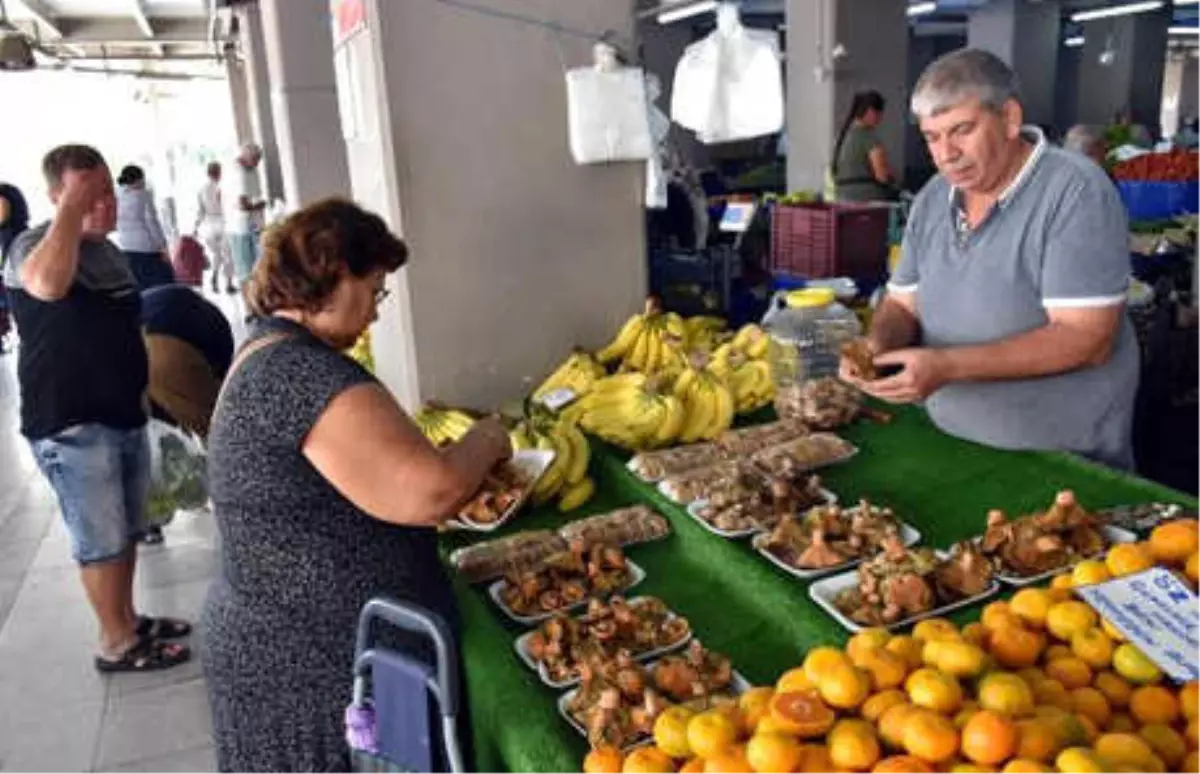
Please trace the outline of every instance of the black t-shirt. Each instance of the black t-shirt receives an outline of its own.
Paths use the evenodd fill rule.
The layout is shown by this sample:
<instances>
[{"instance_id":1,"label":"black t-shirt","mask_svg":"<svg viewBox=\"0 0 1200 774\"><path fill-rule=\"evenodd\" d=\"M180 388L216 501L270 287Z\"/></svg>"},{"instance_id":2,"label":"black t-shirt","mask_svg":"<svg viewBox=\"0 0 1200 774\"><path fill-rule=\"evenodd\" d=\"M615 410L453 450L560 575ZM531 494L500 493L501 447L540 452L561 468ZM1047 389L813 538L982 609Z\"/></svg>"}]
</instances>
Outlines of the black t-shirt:
<instances>
[{"instance_id":1,"label":"black t-shirt","mask_svg":"<svg viewBox=\"0 0 1200 774\"><path fill-rule=\"evenodd\" d=\"M56 302L42 302L22 290L19 268L45 235L48 223L22 233L13 243L4 274L21 342L18 370L21 393L22 433L32 439L48 438L74 425L94 423L118 429L134 429L146 423L145 396L148 380L147 359L140 326L140 298L125 256L107 240L83 240L75 282L66 297Z\"/></svg>"},{"instance_id":2,"label":"black t-shirt","mask_svg":"<svg viewBox=\"0 0 1200 774\"><path fill-rule=\"evenodd\" d=\"M187 286L175 284L156 287L142 292L141 319L147 333L174 336L200 351L218 378L223 378L231 365L234 349L233 334L228 321L220 309Z\"/></svg>"}]
</instances>

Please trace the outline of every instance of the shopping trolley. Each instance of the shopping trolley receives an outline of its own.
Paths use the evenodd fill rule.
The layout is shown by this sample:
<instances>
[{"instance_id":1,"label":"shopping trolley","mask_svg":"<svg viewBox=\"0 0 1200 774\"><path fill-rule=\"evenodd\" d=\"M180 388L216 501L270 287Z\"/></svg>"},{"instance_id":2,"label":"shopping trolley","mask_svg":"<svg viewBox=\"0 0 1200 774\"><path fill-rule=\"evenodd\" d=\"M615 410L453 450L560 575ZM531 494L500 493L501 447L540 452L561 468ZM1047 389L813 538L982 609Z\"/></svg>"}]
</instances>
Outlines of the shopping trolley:
<instances>
[{"instance_id":1,"label":"shopping trolley","mask_svg":"<svg viewBox=\"0 0 1200 774\"><path fill-rule=\"evenodd\" d=\"M353 674L353 700L346 712L346 733L355 772L436 771L465 771L457 727L461 698L458 650L449 626L439 615L412 603L386 598L374 598L364 606L358 621ZM428 639L434 647L435 665L409 654L376 646L372 636L372 624L377 620Z\"/></svg>"}]
</instances>

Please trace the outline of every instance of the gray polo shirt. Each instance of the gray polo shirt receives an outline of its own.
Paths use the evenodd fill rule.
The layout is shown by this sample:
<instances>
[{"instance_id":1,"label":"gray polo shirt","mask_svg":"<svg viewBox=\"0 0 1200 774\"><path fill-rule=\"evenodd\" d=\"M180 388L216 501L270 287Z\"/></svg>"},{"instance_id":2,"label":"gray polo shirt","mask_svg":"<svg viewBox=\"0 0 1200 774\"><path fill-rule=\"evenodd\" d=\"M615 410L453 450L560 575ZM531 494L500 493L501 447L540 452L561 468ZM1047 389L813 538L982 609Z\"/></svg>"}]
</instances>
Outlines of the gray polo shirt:
<instances>
[{"instance_id":1,"label":"gray polo shirt","mask_svg":"<svg viewBox=\"0 0 1200 774\"><path fill-rule=\"evenodd\" d=\"M973 230L966 227L955 191L940 174L924 187L914 203L903 242L902 257L888 287L895 293L915 293L924 346L947 347L993 343L1047 325L1047 309L1113 306L1124 302L1130 271L1127 216L1116 189L1101 169L1087 158L1047 145L1039 130L1027 128L1028 138L1037 144L1027 163L987 217ZM1104 364L1049 377L1015 380L948 384L932 394L925 405L933 421L946 433L996 447L1071 451L1123 469L1132 467L1132 415L1139 374L1137 342L1129 320L1123 316L1111 358Z\"/></svg>"}]
</instances>

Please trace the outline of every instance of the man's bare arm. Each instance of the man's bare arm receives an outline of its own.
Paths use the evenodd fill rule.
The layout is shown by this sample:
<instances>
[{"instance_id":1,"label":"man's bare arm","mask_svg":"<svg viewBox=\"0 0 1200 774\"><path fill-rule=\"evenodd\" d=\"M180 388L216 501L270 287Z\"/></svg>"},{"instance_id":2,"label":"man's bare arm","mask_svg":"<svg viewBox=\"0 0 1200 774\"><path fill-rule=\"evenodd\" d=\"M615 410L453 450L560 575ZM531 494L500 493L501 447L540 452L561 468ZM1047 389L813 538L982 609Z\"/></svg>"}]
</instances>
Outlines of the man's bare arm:
<instances>
[{"instance_id":1,"label":"man's bare arm","mask_svg":"<svg viewBox=\"0 0 1200 774\"><path fill-rule=\"evenodd\" d=\"M869 338L873 351L878 354L915 345L919 341L920 325L915 293L902 293L889 291L874 313Z\"/></svg>"},{"instance_id":2,"label":"man's bare arm","mask_svg":"<svg viewBox=\"0 0 1200 774\"><path fill-rule=\"evenodd\" d=\"M59 301L66 296L74 282L78 266L80 241L82 237L82 215L60 206L42 240L33 249L20 268L21 283L25 292L43 302Z\"/></svg>"}]
</instances>

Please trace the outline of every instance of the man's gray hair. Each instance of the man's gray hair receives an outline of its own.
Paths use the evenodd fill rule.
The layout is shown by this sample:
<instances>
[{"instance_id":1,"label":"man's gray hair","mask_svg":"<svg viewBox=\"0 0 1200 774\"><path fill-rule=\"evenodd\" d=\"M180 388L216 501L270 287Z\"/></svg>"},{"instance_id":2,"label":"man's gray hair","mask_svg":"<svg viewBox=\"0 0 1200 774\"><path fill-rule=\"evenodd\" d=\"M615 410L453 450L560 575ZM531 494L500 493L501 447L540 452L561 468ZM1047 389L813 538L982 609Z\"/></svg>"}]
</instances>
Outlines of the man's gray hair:
<instances>
[{"instance_id":1,"label":"man's gray hair","mask_svg":"<svg viewBox=\"0 0 1200 774\"><path fill-rule=\"evenodd\" d=\"M1064 139L1063 144L1064 149L1087 155L1105 141L1105 135L1102 129L1096 125L1077 124L1069 129Z\"/></svg>"},{"instance_id":2,"label":"man's gray hair","mask_svg":"<svg viewBox=\"0 0 1200 774\"><path fill-rule=\"evenodd\" d=\"M984 106L997 111L1009 100L1021 101L1017 78L1012 69L994 54L980 49L961 49L940 57L926 68L916 84L911 101L911 111L918 120L939 114L971 100L979 100Z\"/></svg>"}]
</instances>

